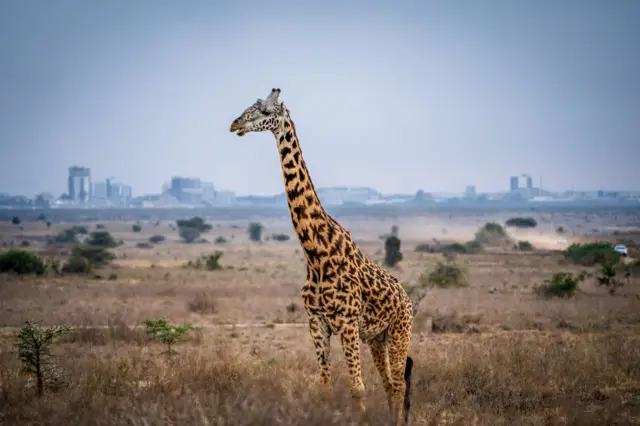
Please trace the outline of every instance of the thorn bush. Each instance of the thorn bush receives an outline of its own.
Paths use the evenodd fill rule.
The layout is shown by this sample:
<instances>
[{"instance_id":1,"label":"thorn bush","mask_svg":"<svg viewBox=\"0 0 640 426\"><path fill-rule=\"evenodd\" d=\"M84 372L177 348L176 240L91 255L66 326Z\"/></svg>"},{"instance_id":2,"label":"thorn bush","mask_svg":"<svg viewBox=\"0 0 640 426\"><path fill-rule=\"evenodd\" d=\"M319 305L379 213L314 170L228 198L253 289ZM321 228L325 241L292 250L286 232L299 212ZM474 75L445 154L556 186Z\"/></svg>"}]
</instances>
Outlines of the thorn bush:
<instances>
[{"instance_id":1,"label":"thorn bush","mask_svg":"<svg viewBox=\"0 0 640 426\"><path fill-rule=\"evenodd\" d=\"M20 331L17 344L18 350L18 356L22 363L22 371L35 377L36 381L36 389L39 396L44 394L45 389L55 390L64 385L65 381L58 366L53 361L52 347L56 339L69 332L70 328L65 325L61 325L45 328L32 321L27 321Z\"/></svg>"}]
</instances>

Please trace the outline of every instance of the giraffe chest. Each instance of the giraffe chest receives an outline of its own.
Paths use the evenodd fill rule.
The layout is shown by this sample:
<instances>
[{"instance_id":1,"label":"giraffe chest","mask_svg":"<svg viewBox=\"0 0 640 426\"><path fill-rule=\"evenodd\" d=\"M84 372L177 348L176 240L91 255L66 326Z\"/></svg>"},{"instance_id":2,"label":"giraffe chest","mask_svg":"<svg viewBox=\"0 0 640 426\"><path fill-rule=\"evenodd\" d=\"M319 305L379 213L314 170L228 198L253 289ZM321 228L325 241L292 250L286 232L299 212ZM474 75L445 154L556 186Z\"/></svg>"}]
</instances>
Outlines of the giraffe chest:
<instances>
[{"instance_id":1,"label":"giraffe chest","mask_svg":"<svg viewBox=\"0 0 640 426\"><path fill-rule=\"evenodd\" d=\"M359 293L352 289L342 288L338 285L334 285L325 287L311 283L304 286L301 293L305 308L309 315L331 318L358 318L361 313L362 301Z\"/></svg>"}]
</instances>

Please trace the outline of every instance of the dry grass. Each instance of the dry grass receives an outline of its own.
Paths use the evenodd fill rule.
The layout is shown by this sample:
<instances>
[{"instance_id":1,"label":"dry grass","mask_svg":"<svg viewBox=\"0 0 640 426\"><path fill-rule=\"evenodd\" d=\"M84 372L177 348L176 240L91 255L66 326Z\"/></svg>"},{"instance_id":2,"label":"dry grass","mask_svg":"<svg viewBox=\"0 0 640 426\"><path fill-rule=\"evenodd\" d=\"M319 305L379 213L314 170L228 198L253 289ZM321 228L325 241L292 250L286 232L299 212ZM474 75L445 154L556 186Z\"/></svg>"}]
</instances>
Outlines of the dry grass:
<instances>
[{"instance_id":1,"label":"dry grass","mask_svg":"<svg viewBox=\"0 0 640 426\"><path fill-rule=\"evenodd\" d=\"M67 424L110 425L194 424L203 425L307 425L388 424L385 398L367 348L363 348L363 365L370 409L361 420L350 414L346 369L337 339L333 344L333 370L337 380L334 397L322 396L316 380L316 366L299 292L306 273L296 241L248 244L245 227L214 227L207 240L223 234L230 242L224 246L179 244L165 223L156 227L144 226L141 233L130 233L131 224L104 223L125 245L116 249L117 262L91 276L27 277L0 276L0 424L30 425ZM455 257L464 270L468 287L429 289L415 320L411 354L415 361L413 385L412 424L545 425L640 424L640 278L635 277L613 297L588 277L574 298L548 301L537 297L533 288L558 271L579 273L582 268L562 263L562 256L553 251L495 251ZM12 338L25 319L43 320L47 324L67 323L77 327L55 348L69 383L68 389L36 398L29 379L20 374ZM150 339L138 325L148 317L166 317L173 323L188 322L196 326L175 348L179 354L172 363L162 355L163 347ZM393 272L405 283L418 283L421 275L435 266L440 255L415 253L412 248L422 240L402 240L405 258ZM346 224L368 254L380 261L382 242L377 237L389 227L364 220ZM207 271L184 268L185 262L224 249L223 270ZM154 234L165 234L168 240L150 249L136 249L136 244ZM446 227L450 238L462 224L438 222L437 232ZM399 223L401 232L409 227L421 235L420 218L407 224ZM268 224L269 233L287 232L286 222ZM24 234L33 235L42 231L25 225ZM263 324L261 328L232 326L246 323ZM548 220L551 229L560 223ZM41 250L35 243L29 250ZM288 322L304 326L287 327ZM60 254L49 249L50 257Z\"/></svg>"}]
</instances>

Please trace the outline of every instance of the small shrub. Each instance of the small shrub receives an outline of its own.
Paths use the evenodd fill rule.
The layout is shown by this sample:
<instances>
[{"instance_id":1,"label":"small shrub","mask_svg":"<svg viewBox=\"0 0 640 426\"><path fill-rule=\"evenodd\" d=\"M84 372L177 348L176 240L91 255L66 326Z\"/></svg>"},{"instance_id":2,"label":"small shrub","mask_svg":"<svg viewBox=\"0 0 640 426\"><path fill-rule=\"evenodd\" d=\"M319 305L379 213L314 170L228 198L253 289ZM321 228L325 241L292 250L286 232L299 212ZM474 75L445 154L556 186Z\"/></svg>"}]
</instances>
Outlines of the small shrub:
<instances>
[{"instance_id":1,"label":"small shrub","mask_svg":"<svg viewBox=\"0 0 640 426\"><path fill-rule=\"evenodd\" d=\"M401 241L398 237L394 236L388 236L385 241L385 248L384 265L386 266L393 267L403 259L403 256L400 249L401 247Z\"/></svg>"},{"instance_id":2,"label":"small shrub","mask_svg":"<svg viewBox=\"0 0 640 426\"><path fill-rule=\"evenodd\" d=\"M421 243L416 246L414 250L415 252L426 253L436 253L437 251L436 247L435 247L428 243Z\"/></svg>"},{"instance_id":3,"label":"small shrub","mask_svg":"<svg viewBox=\"0 0 640 426\"><path fill-rule=\"evenodd\" d=\"M106 265L115 259L115 255L109 250L99 246L85 245L78 245L73 248L71 253L71 257L79 257L84 258L94 267L101 267Z\"/></svg>"},{"instance_id":4,"label":"small shrub","mask_svg":"<svg viewBox=\"0 0 640 426\"><path fill-rule=\"evenodd\" d=\"M542 284L534 289L539 295L547 298L556 297L572 297L575 293L577 291L579 282L584 281L584 275L575 276L571 273L560 272L554 274L550 280L545 280L543 284Z\"/></svg>"},{"instance_id":5,"label":"small shrub","mask_svg":"<svg viewBox=\"0 0 640 426\"><path fill-rule=\"evenodd\" d=\"M209 254L211 255L204 256L204 265L207 270L219 270L223 269L219 262L224 253L220 251L217 251L213 254Z\"/></svg>"},{"instance_id":6,"label":"small shrub","mask_svg":"<svg viewBox=\"0 0 640 426\"><path fill-rule=\"evenodd\" d=\"M559 225L556 229L556 233L559 234L564 234L566 231L564 227L560 226Z\"/></svg>"},{"instance_id":7,"label":"small shrub","mask_svg":"<svg viewBox=\"0 0 640 426\"><path fill-rule=\"evenodd\" d=\"M93 231L90 235L86 242L89 245L98 247L111 248L118 246L118 243L109 232L105 231Z\"/></svg>"},{"instance_id":8,"label":"small shrub","mask_svg":"<svg viewBox=\"0 0 640 426\"><path fill-rule=\"evenodd\" d=\"M250 241L259 242L263 239L262 238L263 225L259 223L253 222L254 223L250 223L248 229Z\"/></svg>"},{"instance_id":9,"label":"small shrub","mask_svg":"<svg viewBox=\"0 0 640 426\"><path fill-rule=\"evenodd\" d=\"M535 219L531 217L516 217L508 219L504 224L509 227L524 228L534 228L538 225Z\"/></svg>"},{"instance_id":10,"label":"small shrub","mask_svg":"<svg viewBox=\"0 0 640 426\"><path fill-rule=\"evenodd\" d=\"M47 229L49 229L51 227L52 223L51 221L47 221L46 224Z\"/></svg>"},{"instance_id":11,"label":"small shrub","mask_svg":"<svg viewBox=\"0 0 640 426\"><path fill-rule=\"evenodd\" d=\"M0 272L7 273L9 272L21 275L35 274L40 275L44 274L45 270L45 266L42 260L34 254L23 250L16 250L14 249L7 252L0 254Z\"/></svg>"},{"instance_id":12,"label":"small shrub","mask_svg":"<svg viewBox=\"0 0 640 426\"><path fill-rule=\"evenodd\" d=\"M28 247L32 244L27 240L22 240L20 244L20 247L26 248L24 247Z\"/></svg>"},{"instance_id":13,"label":"small shrub","mask_svg":"<svg viewBox=\"0 0 640 426\"><path fill-rule=\"evenodd\" d=\"M617 278L616 264L607 263L601 265L600 274L596 277L598 286L603 286L607 288L610 294L614 295L618 288L623 286L624 281Z\"/></svg>"},{"instance_id":14,"label":"small shrub","mask_svg":"<svg viewBox=\"0 0 640 426\"><path fill-rule=\"evenodd\" d=\"M591 243L574 243L562 252L565 259L577 264L584 266L589 266L609 264L617 264L620 260L620 256L614 249L613 245L607 242L595 242Z\"/></svg>"},{"instance_id":15,"label":"small shrub","mask_svg":"<svg viewBox=\"0 0 640 426\"><path fill-rule=\"evenodd\" d=\"M476 232L474 240L475 241L480 244L487 245L497 244L508 240L507 234L503 227L499 224L494 222L487 223L481 228Z\"/></svg>"},{"instance_id":16,"label":"small shrub","mask_svg":"<svg viewBox=\"0 0 640 426\"><path fill-rule=\"evenodd\" d=\"M166 237L162 235L154 235L149 238L149 243L156 244L163 242L166 240Z\"/></svg>"},{"instance_id":17,"label":"small shrub","mask_svg":"<svg viewBox=\"0 0 640 426\"><path fill-rule=\"evenodd\" d=\"M195 229L202 233L206 232L212 229L212 225L205 223L204 219L197 216L187 220L176 220L176 224L178 228L190 228Z\"/></svg>"},{"instance_id":18,"label":"small shrub","mask_svg":"<svg viewBox=\"0 0 640 426\"><path fill-rule=\"evenodd\" d=\"M78 243L77 234L73 229L67 229L60 232L54 237L52 242L56 244L73 244Z\"/></svg>"},{"instance_id":19,"label":"small shrub","mask_svg":"<svg viewBox=\"0 0 640 426\"><path fill-rule=\"evenodd\" d=\"M142 228L141 225L137 224L133 224L132 227L132 232L138 233L141 232Z\"/></svg>"},{"instance_id":20,"label":"small shrub","mask_svg":"<svg viewBox=\"0 0 640 426\"><path fill-rule=\"evenodd\" d=\"M228 242L226 238L222 236L215 237L214 244L226 244Z\"/></svg>"},{"instance_id":21,"label":"small shrub","mask_svg":"<svg viewBox=\"0 0 640 426\"><path fill-rule=\"evenodd\" d=\"M20 225L21 221L18 217L14 216L11 221L12 224L18 226L16 225Z\"/></svg>"},{"instance_id":22,"label":"small shrub","mask_svg":"<svg viewBox=\"0 0 640 426\"><path fill-rule=\"evenodd\" d=\"M159 318L157 319L147 319L143 322L146 326L146 333L151 337L167 345L167 352L171 360L174 353L172 347L179 339L191 329L191 326L187 324L180 326L174 325L169 323L167 319Z\"/></svg>"},{"instance_id":23,"label":"small shrub","mask_svg":"<svg viewBox=\"0 0 640 426\"><path fill-rule=\"evenodd\" d=\"M92 270L90 262L86 258L79 256L71 256L64 264L61 269L62 273L73 274L89 274Z\"/></svg>"},{"instance_id":24,"label":"small shrub","mask_svg":"<svg viewBox=\"0 0 640 426\"><path fill-rule=\"evenodd\" d=\"M432 270L425 275L423 274L420 278L420 282L421 286L428 287L448 288L455 287L466 287L468 284L466 273L463 267L457 264L452 260L447 260L444 262L438 261L433 270Z\"/></svg>"},{"instance_id":25,"label":"small shrub","mask_svg":"<svg viewBox=\"0 0 640 426\"><path fill-rule=\"evenodd\" d=\"M528 241L518 241L517 245L517 249L521 251L533 251L534 249L533 245Z\"/></svg>"},{"instance_id":26,"label":"small shrub","mask_svg":"<svg viewBox=\"0 0 640 426\"><path fill-rule=\"evenodd\" d=\"M34 376L36 380L36 389L39 396L44 394L45 389L49 389L54 390L59 388L65 383L59 368L53 361L52 347L57 339L70 331L68 326L62 325L46 328L38 326L35 322L27 321L20 331L17 343L19 360L22 362L22 371L27 374Z\"/></svg>"},{"instance_id":27,"label":"small shrub","mask_svg":"<svg viewBox=\"0 0 640 426\"><path fill-rule=\"evenodd\" d=\"M271 237L274 241L277 241L282 242L290 240L290 236L285 234L272 234Z\"/></svg>"},{"instance_id":28,"label":"small shrub","mask_svg":"<svg viewBox=\"0 0 640 426\"><path fill-rule=\"evenodd\" d=\"M152 249L153 247L153 245L147 242L140 242L136 244L136 247L142 249Z\"/></svg>"},{"instance_id":29,"label":"small shrub","mask_svg":"<svg viewBox=\"0 0 640 426\"><path fill-rule=\"evenodd\" d=\"M182 239L185 243L192 243L199 239L201 235L201 233L198 229L189 227L180 227L179 230L179 234Z\"/></svg>"}]
</instances>

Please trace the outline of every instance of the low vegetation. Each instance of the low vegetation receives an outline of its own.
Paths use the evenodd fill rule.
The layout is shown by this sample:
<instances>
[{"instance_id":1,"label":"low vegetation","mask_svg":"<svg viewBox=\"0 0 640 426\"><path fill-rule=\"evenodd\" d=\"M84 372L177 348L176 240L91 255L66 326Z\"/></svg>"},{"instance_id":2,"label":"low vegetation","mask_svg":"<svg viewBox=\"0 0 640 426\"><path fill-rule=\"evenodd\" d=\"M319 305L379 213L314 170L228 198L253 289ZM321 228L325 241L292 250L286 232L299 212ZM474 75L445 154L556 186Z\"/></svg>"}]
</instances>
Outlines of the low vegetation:
<instances>
[{"instance_id":1,"label":"low vegetation","mask_svg":"<svg viewBox=\"0 0 640 426\"><path fill-rule=\"evenodd\" d=\"M38 396L42 396L46 390L57 390L65 384L64 378L55 360L52 349L55 342L62 336L70 331L70 327L63 325L48 327L42 327L35 322L27 321L20 331L17 340L18 356L22 364L22 372L33 377L36 382L36 390Z\"/></svg>"},{"instance_id":2,"label":"low vegetation","mask_svg":"<svg viewBox=\"0 0 640 426\"><path fill-rule=\"evenodd\" d=\"M614 246L610 243L606 242L593 242L591 243L574 243L564 250L562 254L567 261L583 266L591 266L609 264L617 264L620 260L620 255L614 250Z\"/></svg>"},{"instance_id":3,"label":"low vegetation","mask_svg":"<svg viewBox=\"0 0 640 426\"><path fill-rule=\"evenodd\" d=\"M578 284L584 280L584 276L582 274L575 276L571 273L565 272L554 273L551 279L547 280L542 284L536 287L536 292L541 296L547 298L557 297L566 298L574 296L574 295L578 289Z\"/></svg>"},{"instance_id":4,"label":"low vegetation","mask_svg":"<svg viewBox=\"0 0 640 426\"><path fill-rule=\"evenodd\" d=\"M197 241L201 238L201 234L209 231L212 229L212 225L205 222L203 218L197 216L187 220L177 220L176 223L179 234L182 239L185 243L193 243Z\"/></svg>"},{"instance_id":5,"label":"low vegetation","mask_svg":"<svg viewBox=\"0 0 640 426\"><path fill-rule=\"evenodd\" d=\"M202 269L211 271L224 269L219 260L223 257L224 253L221 251L217 251L212 254L202 255L194 261L189 261L185 267L196 269Z\"/></svg>"},{"instance_id":6,"label":"low vegetation","mask_svg":"<svg viewBox=\"0 0 640 426\"><path fill-rule=\"evenodd\" d=\"M520 251L532 251L534 250L534 246L528 241L518 241L516 248Z\"/></svg>"},{"instance_id":7,"label":"low vegetation","mask_svg":"<svg viewBox=\"0 0 640 426\"><path fill-rule=\"evenodd\" d=\"M505 223L506 227L527 228L534 228L537 226L537 222L534 218L530 217L515 217L508 219Z\"/></svg>"},{"instance_id":8,"label":"low vegetation","mask_svg":"<svg viewBox=\"0 0 640 426\"><path fill-rule=\"evenodd\" d=\"M455 262L455 258L449 257L445 257L444 261L439 260L432 269L429 270L420 277L420 284L427 287L448 288L458 288L468 286L467 274L465 268Z\"/></svg>"},{"instance_id":9,"label":"low vegetation","mask_svg":"<svg viewBox=\"0 0 640 426\"><path fill-rule=\"evenodd\" d=\"M154 235L150 237L149 238L149 243L154 244L158 244L164 242L166 239L167 238L163 235Z\"/></svg>"},{"instance_id":10,"label":"low vegetation","mask_svg":"<svg viewBox=\"0 0 640 426\"><path fill-rule=\"evenodd\" d=\"M504 228L500 224L493 222L488 222L476 232L474 240L476 242L483 245L499 245L508 242L509 238Z\"/></svg>"},{"instance_id":11,"label":"low vegetation","mask_svg":"<svg viewBox=\"0 0 640 426\"><path fill-rule=\"evenodd\" d=\"M27 251L13 249L0 254L0 272L5 273L12 273L20 275L26 275L30 274L41 275L45 273L45 265L40 258L36 255Z\"/></svg>"}]
</instances>

